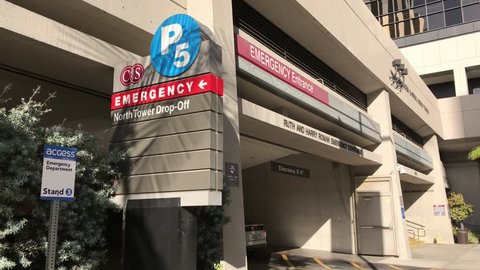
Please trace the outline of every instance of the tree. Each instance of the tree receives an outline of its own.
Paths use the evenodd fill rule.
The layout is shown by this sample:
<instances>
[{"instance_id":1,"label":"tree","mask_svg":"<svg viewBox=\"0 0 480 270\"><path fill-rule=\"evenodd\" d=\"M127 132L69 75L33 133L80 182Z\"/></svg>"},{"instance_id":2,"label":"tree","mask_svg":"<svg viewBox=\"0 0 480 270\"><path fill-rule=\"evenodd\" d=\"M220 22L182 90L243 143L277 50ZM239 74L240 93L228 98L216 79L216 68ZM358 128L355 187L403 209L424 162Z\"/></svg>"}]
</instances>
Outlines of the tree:
<instances>
[{"instance_id":1,"label":"tree","mask_svg":"<svg viewBox=\"0 0 480 270\"><path fill-rule=\"evenodd\" d=\"M471 160L476 160L480 158L480 146L478 146L476 147L469 152L468 157Z\"/></svg>"},{"instance_id":2,"label":"tree","mask_svg":"<svg viewBox=\"0 0 480 270\"><path fill-rule=\"evenodd\" d=\"M473 214L473 207L472 205L465 202L464 199L463 195L461 193L451 192L448 197L449 213L451 218L455 225L456 226L457 226L463 221Z\"/></svg>"},{"instance_id":3,"label":"tree","mask_svg":"<svg viewBox=\"0 0 480 270\"><path fill-rule=\"evenodd\" d=\"M29 99L22 99L19 104L10 109L0 108L0 269L44 269L50 206L49 201L39 201L43 156L43 144L51 144L78 148L76 171L75 201L61 203L59 221L56 270L83 270L98 269L105 260L106 249L105 224L107 213L115 209L109 198L114 194L113 179L120 179L121 169L126 158L126 154L117 152L103 153L98 152L94 137L82 131L68 129L61 126L47 127L40 126L40 121L49 110L46 103L55 95L50 95L44 102L34 100L41 88L38 87ZM0 96L0 105L7 102L4 91Z\"/></svg>"}]
</instances>

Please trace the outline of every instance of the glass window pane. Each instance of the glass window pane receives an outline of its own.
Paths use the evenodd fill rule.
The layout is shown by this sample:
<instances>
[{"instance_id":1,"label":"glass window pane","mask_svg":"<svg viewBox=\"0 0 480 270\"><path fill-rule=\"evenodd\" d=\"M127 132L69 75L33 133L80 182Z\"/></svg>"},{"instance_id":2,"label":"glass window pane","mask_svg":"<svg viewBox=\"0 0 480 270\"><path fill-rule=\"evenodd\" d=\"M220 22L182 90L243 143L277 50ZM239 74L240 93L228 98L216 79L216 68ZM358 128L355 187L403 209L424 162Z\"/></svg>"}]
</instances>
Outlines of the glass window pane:
<instances>
[{"instance_id":1,"label":"glass window pane","mask_svg":"<svg viewBox=\"0 0 480 270\"><path fill-rule=\"evenodd\" d=\"M416 18L412 20L412 34L416 34L425 32L427 29L426 17L421 17L420 18Z\"/></svg>"},{"instance_id":2,"label":"glass window pane","mask_svg":"<svg viewBox=\"0 0 480 270\"><path fill-rule=\"evenodd\" d=\"M442 8L443 2L436 2L438 3L428 4L427 6L427 10L428 14L431 14L437 12L442 11Z\"/></svg>"},{"instance_id":3,"label":"glass window pane","mask_svg":"<svg viewBox=\"0 0 480 270\"><path fill-rule=\"evenodd\" d=\"M464 22L472 21L480 19L480 4L474 4L472 5L463 7L464 17Z\"/></svg>"},{"instance_id":4,"label":"glass window pane","mask_svg":"<svg viewBox=\"0 0 480 270\"><path fill-rule=\"evenodd\" d=\"M393 0L393 2L394 10L398 11L406 9L409 7L408 2L409 1L401 0Z\"/></svg>"},{"instance_id":5,"label":"glass window pane","mask_svg":"<svg viewBox=\"0 0 480 270\"><path fill-rule=\"evenodd\" d=\"M442 13L438 13L436 14L430 15L427 17L428 23L428 30L432 30L444 27L445 26L444 21L444 14Z\"/></svg>"},{"instance_id":6,"label":"glass window pane","mask_svg":"<svg viewBox=\"0 0 480 270\"><path fill-rule=\"evenodd\" d=\"M382 25L386 25L390 23L394 22L394 18L393 14L389 14L391 15L385 15L381 17L381 23Z\"/></svg>"},{"instance_id":7,"label":"glass window pane","mask_svg":"<svg viewBox=\"0 0 480 270\"><path fill-rule=\"evenodd\" d=\"M477 3L480 1L478 0L462 0L463 4L464 5L473 3Z\"/></svg>"},{"instance_id":8,"label":"glass window pane","mask_svg":"<svg viewBox=\"0 0 480 270\"><path fill-rule=\"evenodd\" d=\"M397 36L400 37L411 35L412 33L411 28L412 30L411 24L409 20L403 22L397 23Z\"/></svg>"},{"instance_id":9,"label":"glass window pane","mask_svg":"<svg viewBox=\"0 0 480 270\"><path fill-rule=\"evenodd\" d=\"M393 38L391 39L396 38L395 32L395 28L394 24L389 24L391 25L383 26L387 28L390 34L390 37Z\"/></svg>"},{"instance_id":10,"label":"glass window pane","mask_svg":"<svg viewBox=\"0 0 480 270\"><path fill-rule=\"evenodd\" d=\"M426 9L424 6L422 7L415 8L413 9L414 17L418 17L426 15Z\"/></svg>"},{"instance_id":11,"label":"glass window pane","mask_svg":"<svg viewBox=\"0 0 480 270\"><path fill-rule=\"evenodd\" d=\"M413 4L412 2L413 5L411 6L416 6L423 5L425 4L425 0L412 0Z\"/></svg>"},{"instance_id":12,"label":"glass window pane","mask_svg":"<svg viewBox=\"0 0 480 270\"><path fill-rule=\"evenodd\" d=\"M455 7L459 7L460 5L460 0L444 0L444 5L445 9L453 8Z\"/></svg>"},{"instance_id":13,"label":"glass window pane","mask_svg":"<svg viewBox=\"0 0 480 270\"><path fill-rule=\"evenodd\" d=\"M402 21L410 18L410 14L409 11L402 11L404 12L400 12L396 13L396 17L397 21Z\"/></svg>"},{"instance_id":14,"label":"glass window pane","mask_svg":"<svg viewBox=\"0 0 480 270\"><path fill-rule=\"evenodd\" d=\"M386 34L388 34L391 38L395 38L393 37L392 37L388 26L383 26L383 28Z\"/></svg>"},{"instance_id":15,"label":"glass window pane","mask_svg":"<svg viewBox=\"0 0 480 270\"><path fill-rule=\"evenodd\" d=\"M454 82L444 82L446 83L442 83L430 85L428 86L433 94L435 95L437 99L450 97L454 97L455 95L455 87Z\"/></svg>"},{"instance_id":16,"label":"glass window pane","mask_svg":"<svg viewBox=\"0 0 480 270\"><path fill-rule=\"evenodd\" d=\"M372 2L372 3L367 4L367 6L371 11L374 16L378 16L379 15L378 12L378 4L376 2Z\"/></svg>"},{"instance_id":17,"label":"glass window pane","mask_svg":"<svg viewBox=\"0 0 480 270\"><path fill-rule=\"evenodd\" d=\"M435 2L439 2L439 0L428 0L425 2L430 3Z\"/></svg>"},{"instance_id":18,"label":"glass window pane","mask_svg":"<svg viewBox=\"0 0 480 270\"><path fill-rule=\"evenodd\" d=\"M392 11L391 7L390 2L389 0L381 0L379 4L380 6L380 12L382 12L382 14L386 14Z\"/></svg>"},{"instance_id":19,"label":"glass window pane","mask_svg":"<svg viewBox=\"0 0 480 270\"><path fill-rule=\"evenodd\" d=\"M454 25L457 24L462 23L462 15L461 10L462 9L459 8L455 9L449 10L445 12L445 20L446 26Z\"/></svg>"}]
</instances>

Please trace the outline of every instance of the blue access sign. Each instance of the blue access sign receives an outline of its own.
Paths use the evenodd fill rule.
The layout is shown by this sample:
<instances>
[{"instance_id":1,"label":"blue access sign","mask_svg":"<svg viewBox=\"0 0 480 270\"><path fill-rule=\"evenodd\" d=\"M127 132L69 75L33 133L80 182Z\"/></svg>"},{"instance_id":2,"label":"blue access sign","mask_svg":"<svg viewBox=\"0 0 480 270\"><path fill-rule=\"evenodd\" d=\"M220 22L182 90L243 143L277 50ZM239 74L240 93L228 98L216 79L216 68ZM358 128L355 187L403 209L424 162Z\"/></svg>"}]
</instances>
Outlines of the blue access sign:
<instances>
[{"instance_id":1,"label":"blue access sign","mask_svg":"<svg viewBox=\"0 0 480 270\"><path fill-rule=\"evenodd\" d=\"M42 181L40 198L43 200L74 200L74 189L75 179L76 163L77 149L75 148L65 147L45 144L44 147L44 157L43 164Z\"/></svg>"},{"instance_id":2,"label":"blue access sign","mask_svg":"<svg viewBox=\"0 0 480 270\"><path fill-rule=\"evenodd\" d=\"M200 50L201 38L201 34L200 27L194 19L188 15L184 14L176 14L165 20L158 28L152 40L150 48L151 61L157 72L166 77L174 77L179 75L188 70L195 61Z\"/></svg>"}]
</instances>

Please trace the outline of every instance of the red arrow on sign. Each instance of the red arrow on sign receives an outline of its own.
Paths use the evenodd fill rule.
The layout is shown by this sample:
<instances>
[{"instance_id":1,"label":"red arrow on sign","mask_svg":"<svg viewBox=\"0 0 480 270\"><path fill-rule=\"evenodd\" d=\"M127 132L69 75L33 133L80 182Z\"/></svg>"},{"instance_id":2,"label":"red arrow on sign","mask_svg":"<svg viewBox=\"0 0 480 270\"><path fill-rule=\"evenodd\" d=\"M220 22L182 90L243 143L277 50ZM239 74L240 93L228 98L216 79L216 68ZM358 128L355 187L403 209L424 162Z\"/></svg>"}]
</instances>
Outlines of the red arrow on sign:
<instances>
[{"instance_id":1,"label":"red arrow on sign","mask_svg":"<svg viewBox=\"0 0 480 270\"><path fill-rule=\"evenodd\" d=\"M210 92L214 93L220 96L223 96L223 80L212 74L204 74L197 76L188 78L144 87L117 93L113 94L111 98L111 110L151 103L175 98Z\"/></svg>"}]
</instances>

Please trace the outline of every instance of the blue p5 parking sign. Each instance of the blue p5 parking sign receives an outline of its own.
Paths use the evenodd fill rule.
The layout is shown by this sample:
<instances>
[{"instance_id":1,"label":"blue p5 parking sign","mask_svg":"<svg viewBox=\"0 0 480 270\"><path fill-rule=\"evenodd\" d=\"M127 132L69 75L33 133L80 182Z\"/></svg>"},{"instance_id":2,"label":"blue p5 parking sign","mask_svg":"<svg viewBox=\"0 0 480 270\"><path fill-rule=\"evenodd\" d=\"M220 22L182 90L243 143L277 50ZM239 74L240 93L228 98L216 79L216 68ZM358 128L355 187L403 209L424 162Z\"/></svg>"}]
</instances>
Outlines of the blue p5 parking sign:
<instances>
[{"instance_id":1,"label":"blue p5 parking sign","mask_svg":"<svg viewBox=\"0 0 480 270\"><path fill-rule=\"evenodd\" d=\"M201 39L201 35L200 28L196 21L191 17L185 14L176 14L165 20L158 28L152 40L150 48L150 52L152 63L158 73L167 77L174 77L179 75L186 71L194 63L200 49Z\"/></svg>"}]
</instances>

